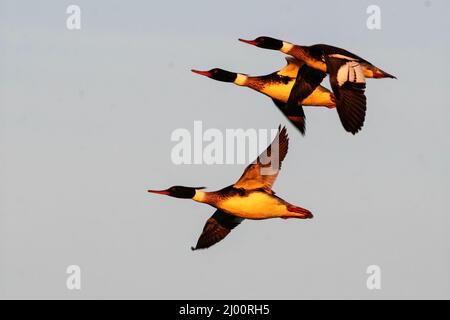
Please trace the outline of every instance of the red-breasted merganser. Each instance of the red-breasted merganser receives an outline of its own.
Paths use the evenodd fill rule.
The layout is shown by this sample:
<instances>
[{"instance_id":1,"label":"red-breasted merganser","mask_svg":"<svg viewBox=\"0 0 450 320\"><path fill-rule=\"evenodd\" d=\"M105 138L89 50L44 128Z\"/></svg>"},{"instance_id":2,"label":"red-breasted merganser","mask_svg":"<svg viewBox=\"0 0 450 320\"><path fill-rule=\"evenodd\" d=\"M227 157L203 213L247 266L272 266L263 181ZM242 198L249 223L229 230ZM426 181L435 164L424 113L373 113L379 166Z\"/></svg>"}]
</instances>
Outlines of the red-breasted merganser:
<instances>
[{"instance_id":1,"label":"red-breasted merganser","mask_svg":"<svg viewBox=\"0 0 450 320\"><path fill-rule=\"evenodd\" d=\"M309 95L302 95L302 100L297 100L295 104L297 106L288 111L286 107L289 97L297 77L298 71L304 63L292 57L286 57L287 65L282 69L267 75L259 76L251 76L241 73L230 72L222 69L216 68L207 71L191 70L196 73L223 82L230 82L240 86L248 87L270 97L279 109L303 135L305 132L305 115L302 106L324 106L328 108L335 108L335 99L333 94L326 88L315 83L308 83L312 79L305 77L298 82L302 84L302 90L310 90Z\"/></svg>"},{"instance_id":2,"label":"red-breasted merganser","mask_svg":"<svg viewBox=\"0 0 450 320\"><path fill-rule=\"evenodd\" d=\"M327 73L330 75L330 83L334 94L336 98L336 105L339 116L344 127L347 131L356 134L362 127L364 123L366 111L366 98L364 94L366 85L365 78L394 78L396 77L382 70L366 60L346 50L333 46L322 44L307 46L296 45L289 42L267 37L259 37L254 40L247 40L239 39L240 41L263 48L268 49L277 50L294 57L299 60L304 62L309 68L301 68L298 74L298 78L305 77L305 74L311 74L310 67L318 71L311 76L316 79L317 84L321 82ZM289 110L295 107L294 100L303 98L303 95L308 94L308 90L300 90L301 85L296 83L291 93L290 100L287 104L287 109Z\"/></svg>"},{"instance_id":3,"label":"red-breasted merganser","mask_svg":"<svg viewBox=\"0 0 450 320\"><path fill-rule=\"evenodd\" d=\"M203 187L194 187L174 186L164 190L147 190L150 192L178 198L190 199L199 202L208 204L218 209L207 221L196 246L192 250L207 248L220 241L227 236L229 232L245 219L256 220L274 218L292 218L307 219L313 217L312 213L308 210L289 203L275 195L272 187L277 177L283 161L288 151L288 140L287 129L283 127L269 146L255 161L246 168L243 174L236 183L223 189L212 192L202 191Z\"/></svg>"}]
</instances>

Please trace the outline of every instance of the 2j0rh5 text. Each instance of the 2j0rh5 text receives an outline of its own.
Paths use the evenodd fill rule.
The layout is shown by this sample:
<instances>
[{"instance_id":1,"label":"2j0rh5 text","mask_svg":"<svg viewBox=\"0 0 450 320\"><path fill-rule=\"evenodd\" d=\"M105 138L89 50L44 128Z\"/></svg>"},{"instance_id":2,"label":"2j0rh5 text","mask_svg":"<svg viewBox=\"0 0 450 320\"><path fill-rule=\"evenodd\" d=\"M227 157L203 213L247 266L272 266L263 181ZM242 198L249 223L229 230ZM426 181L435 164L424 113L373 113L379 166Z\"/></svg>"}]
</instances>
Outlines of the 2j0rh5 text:
<instances>
[{"instance_id":1,"label":"2j0rh5 text","mask_svg":"<svg viewBox=\"0 0 450 320\"><path fill-rule=\"evenodd\" d=\"M270 312L269 305L224 305L222 311L224 316L245 315L268 315Z\"/></svg>"},{"instance_id":2,"label":"2j0rh5 text","mask_svg":"<svg viewBox=\"0 0 450 320\"><path fill-rule=\"evenodd\" d=\"M179 315L191 315L204 316L207 318L209 318L215 314L220 314L223 316L234 317L232 316L243 315L249 316L256 315L270 315L270 310L269 305L260 305L240 304L236 304L222 305L222 307L207 306L203 306L193 305L188 304L180 307L179 311Z\"/></svg>"}]
</instances>

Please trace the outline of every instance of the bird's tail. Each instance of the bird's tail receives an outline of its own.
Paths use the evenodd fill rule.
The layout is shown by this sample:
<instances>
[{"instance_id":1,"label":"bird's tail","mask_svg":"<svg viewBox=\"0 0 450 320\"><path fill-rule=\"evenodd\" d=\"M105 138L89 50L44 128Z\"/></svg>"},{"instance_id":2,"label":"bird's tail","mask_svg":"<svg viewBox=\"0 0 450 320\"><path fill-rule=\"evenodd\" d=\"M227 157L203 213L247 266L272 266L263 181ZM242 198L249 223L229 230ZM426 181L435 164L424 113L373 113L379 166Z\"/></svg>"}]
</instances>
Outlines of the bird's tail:
<instances>
[{"instance_id":1,"label":"bird's tail","mask_svg":"<svg viewBox=\"0 0 450 320\"><path fill-rule=\"evenodd\" d=\"M381 70L378 70L381 72L375 72L374 74L374 78L388 78L397 79L397 77Z\"/></svg>"},{"instance_id":2,"label":"bird's tail","mask_svg":"<svg viewBox=\"0 0 450 320\"><path fill-rule=\"evenodd\" d=\"M308 210L304 208L292 205L287 208L289 212L296 213L293 215L286 218L292 218L309 219L313 218L313 214Z\"/></svg>"},{"instance_id":3,"label":"bird's tail","mask_svg":"<svg viewBox=\"0 0 450 320\"><path fill-rule=\"evenodd\" d=\"M369 67L368 69L373 72L372 77L375 78L390 78L397 79L396 76L390 74L374 66L371 66L371 68Z\"/></svg>"}]
</instances>

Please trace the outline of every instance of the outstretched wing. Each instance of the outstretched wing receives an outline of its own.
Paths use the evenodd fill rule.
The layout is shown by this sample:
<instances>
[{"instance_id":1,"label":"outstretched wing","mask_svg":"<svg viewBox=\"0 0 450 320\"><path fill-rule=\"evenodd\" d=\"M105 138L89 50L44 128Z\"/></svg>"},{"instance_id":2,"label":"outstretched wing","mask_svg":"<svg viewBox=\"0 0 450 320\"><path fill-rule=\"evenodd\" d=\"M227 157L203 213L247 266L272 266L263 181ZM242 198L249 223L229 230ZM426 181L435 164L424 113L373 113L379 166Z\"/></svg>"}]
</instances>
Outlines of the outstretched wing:
<instances>
[{"instance_id":1,"label":"outstretched wing","mask_svg":"<svg viewBox=\"0 0 450 320\"><path fill-rule=\"evenodd\" d=\"M264 189L268 192L271 192L272 187L277 177L283 161L288 151L288 142L289 140L286 128L279 127L277 135L271 144L255 161L246 168L243 174L240 178L234 185L235 188L240 188L248 190L260 189Z\"/></svg>"},{"instance_id":2,"label":"outstretched wing","mask_svg":"<svg viewBox=\"0 0 450 320\"><path fill-rule=\"evenodd\" d=\"M358 61L342 59L341 57L326 56L325 55L325 60L330 77L330 83L336 98L336 108L342 124L346 131L356 134L363 126L366 112L365 79L362 69Z\"/></svg>"},{"instance_id":3,"label":"outstretched wing","mask_svg":"<svg viewBox=\"0 0 450 320\"><path fill-rule=\"evenodd\" d=\"M327 74L319 70L312 68L305 64L303 64L299 70L297 74L295 82L291 90L288 100L286 104L286 112L289 114L298 114L302 118L300 123L300 120L298 128L303 135L305 134L305 116L303 108L304 107L297 105L302 101L310 95L318 87L326 75Z\"/></svg>"},{"instance_id":4,"label":"outstretched wing","mask_svg":"<svg viewBox=\"0 0 450 320\"><path fill-rule=\"evenodd\" d=\"M225 238L230 232L233 229L238 225L245 219L236 217L219 210L217 210L207 221L199 238L195 248L191 247L192 250L195 250L208 248L218 242Z\"/></svg>"},{"instance_id":5,"label":"outstretched wing","mask_svg":"<svg viewBox=\"0 0 450 320\"><path fill-rule=\"evenodd\" d=\"M307 97L320 85L326 75L326 73L303 64L299 70L297 75L296 80L292 88L287 104L288 110L293 109L297 107L299 101L303 101Z\"/></svg>"}]
</instances>

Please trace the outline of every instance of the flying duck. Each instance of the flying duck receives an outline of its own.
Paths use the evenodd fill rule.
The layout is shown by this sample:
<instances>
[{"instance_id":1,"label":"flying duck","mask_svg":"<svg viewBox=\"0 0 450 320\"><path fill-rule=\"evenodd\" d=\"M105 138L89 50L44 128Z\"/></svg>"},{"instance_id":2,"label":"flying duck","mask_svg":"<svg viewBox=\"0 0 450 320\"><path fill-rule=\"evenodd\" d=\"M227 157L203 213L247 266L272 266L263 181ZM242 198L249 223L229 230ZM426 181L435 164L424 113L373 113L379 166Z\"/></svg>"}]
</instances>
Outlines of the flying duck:
<instances>
[{"instance_id":1,"label":"flying duck","mask_svg":"<svg viewBox=\"0 0 450 320\"><path fill-rule=\"evenodd\" d=\"M295 107L295 101L310 93L314 88L305 89L303 85L299 79L308 76L315 80L319 85L328 72L330 76L330 84L336 99L336 108L342 124L346 131L356 134L362 127L364 123L366 111L366 98L364 93L366 87L365 78L396 78L396 77L382 70L366 60L346 50L333 46L322 44L307 46L296 45L288 42L268 37L259 37L254 40L247 40L239 39L240 41L263 48L268 49L277 50L292 56L305 63L299 70L297 80L293 87L286 107L288 111Z\"/></svg>"},{"instance_id":2,"label":"flying duck","mask_svg":"<svg viewBox=\"0 0 450 320\"><path fill-rule=\"evenodd\" d=\"M286 57L287 65L282 69L267 75L261 76L249 76L245 74L232 72L217 68L212 69L208 71L190 70L193 72L220 81L233 83L240 86L245 86L264 94L270 97L279 109L304 136L305 132L305 114L302 106L324 106L330 108L335 108L335 99L333 94L326 88L315 83L313 78L306 76L299 79L299 83L302 83L303 90L308 90L309 95L302 95L302 99L295 101L295 107L288 109L285 107L297 77L298 71L304 63L297 60L291 57Z\"/></svg>"},{"instance_id":3,"label":"flying duck","mask_svg":"<svg viewBox=\"0 0 450 320\"><path fill-rule=\"evenodd\" d=\"M190 248L194 250L208 248L224 238L245 219L257 220L273 218L281 218L286 219L291 218L308 219L313 217L312 213L308 210L289 203L276 195L272 188L280 170L282 162L288 151L288 138L287 131L284 127L278 129L278 133L273 141L263 153L251 164L247 167L238 181L232 185L220 190L212 192L202 191L205 187L197 187L174 186L164 190L148 190L148 192L179 198L188 199L211 205L217 209L207 221L195 247Z\"/></svg>"}]
</instances>

